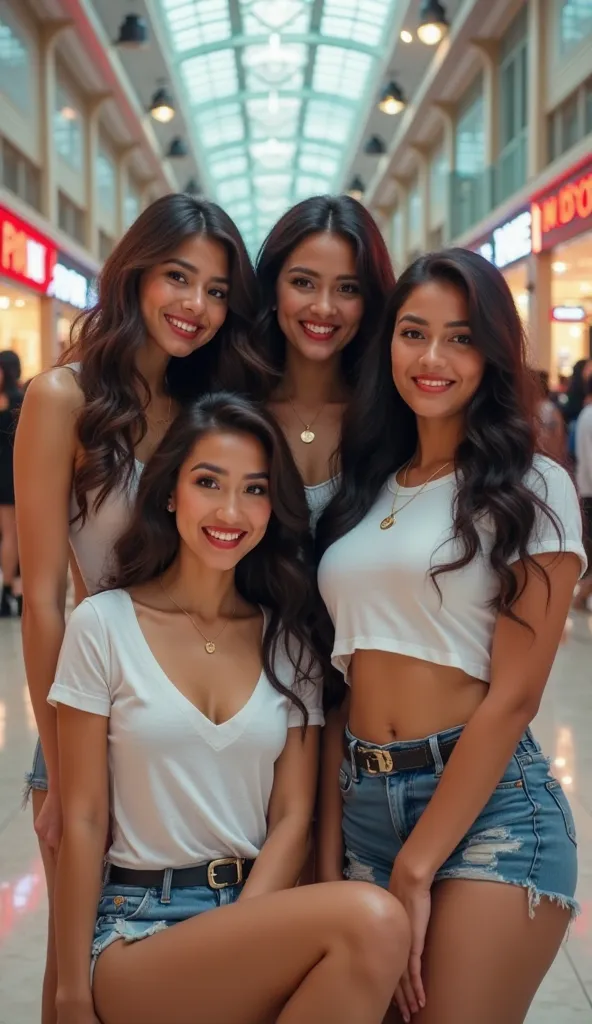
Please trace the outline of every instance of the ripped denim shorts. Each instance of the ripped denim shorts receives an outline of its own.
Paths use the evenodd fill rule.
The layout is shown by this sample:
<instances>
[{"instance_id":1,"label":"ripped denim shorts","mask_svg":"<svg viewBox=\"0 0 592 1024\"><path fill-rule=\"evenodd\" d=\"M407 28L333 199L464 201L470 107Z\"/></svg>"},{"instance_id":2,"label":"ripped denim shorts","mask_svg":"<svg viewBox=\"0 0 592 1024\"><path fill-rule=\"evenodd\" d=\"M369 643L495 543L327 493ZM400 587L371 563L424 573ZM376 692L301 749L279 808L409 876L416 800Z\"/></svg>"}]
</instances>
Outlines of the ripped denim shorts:
<instances>
[{"instance_id":1,"label":"ripped denim shorts","mask_svg":"<svg viewBox=\"0 0 592 1024\"><path fill-rule=\"evenodd\" d=\"M434 880L461 879L492 881L524 887L528 894L530 917L544 895L577 915L579 908L574 898L577 878L577 855L574 819L567 799L558 781L550 773L548 760L528 729L520 742L503 776L485 807L468 832L437 873ZM359 740L346 729L345 742L350 754L344 760L339 774L343 803L343 831L346 854L345 876L351 879L370 881L387 889L394 860L434 794L444 768L441 750L460 737L462 726L429 737L424 741L395 742L382 747ZM360 769L353 754L358 745L385 752L410 751L428 744L433 762L430 767L377 774Z\"/></svg>"},{"instance_id":2,"label":"ripped denim shorts","mask_svg":"<svg viewBox=\"0 0 592 1024\"><path fill-rule=\"evenodd\" d=\"M243 887L243 883L215 890L207 886L191 887L171 887L166 883L166 877L162 888L144 888L107 882L103 886L98 905L91 954L91 984L98 956L114 942L120 939L128 943L139 941L180 922L212 909L233 903L238 899Z\"/></svg>"},{"instance_id":3,"label":"ripped denim shorts","mask_svg":"<svg viewBox=\"0 0 592 1024\"><path fill-rule=\"evenodd\" d=\"M25 775L24 805L28 802L29 797L32 790L47 792L48 788L48 783L47 768L40 742L41 741L37 740L33 757L32 770Z\"/></svg>"}]
</instances>

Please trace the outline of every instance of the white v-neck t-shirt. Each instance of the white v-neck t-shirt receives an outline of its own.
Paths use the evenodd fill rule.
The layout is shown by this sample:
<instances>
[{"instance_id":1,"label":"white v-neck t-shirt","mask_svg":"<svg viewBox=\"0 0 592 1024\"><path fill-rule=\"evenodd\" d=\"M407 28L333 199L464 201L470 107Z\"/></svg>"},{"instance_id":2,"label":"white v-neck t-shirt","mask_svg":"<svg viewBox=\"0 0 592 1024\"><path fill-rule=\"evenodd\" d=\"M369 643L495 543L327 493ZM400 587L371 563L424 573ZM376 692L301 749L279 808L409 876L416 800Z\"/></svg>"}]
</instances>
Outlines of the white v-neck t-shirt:
<instances>
[{"instance_id":1,"label":"white v-neck t-shirt","mask_svg":"<svg viewBox=\"0 0 592 1024\"><path fill-rule=\"evenodd\" d=\"M132 601L126 590L113 590L85 599L73 612L69 620L49 700L109 718L108 739L112 841L107 860L120 867L151 869L177 868L201 864L220 857L256 858L267 834L267 812L274 776L274 766L286 743L288 727L302 727L302 712L271 685L263 670L251 696L234 717L217 726L201 712L172 683L155 658L140 627ZM279 644L274 669L281 682L299 696L309 711L309 726L323 725L321 684L295 681L295 671L284 645Z\"/></svg>"}]
</instances>

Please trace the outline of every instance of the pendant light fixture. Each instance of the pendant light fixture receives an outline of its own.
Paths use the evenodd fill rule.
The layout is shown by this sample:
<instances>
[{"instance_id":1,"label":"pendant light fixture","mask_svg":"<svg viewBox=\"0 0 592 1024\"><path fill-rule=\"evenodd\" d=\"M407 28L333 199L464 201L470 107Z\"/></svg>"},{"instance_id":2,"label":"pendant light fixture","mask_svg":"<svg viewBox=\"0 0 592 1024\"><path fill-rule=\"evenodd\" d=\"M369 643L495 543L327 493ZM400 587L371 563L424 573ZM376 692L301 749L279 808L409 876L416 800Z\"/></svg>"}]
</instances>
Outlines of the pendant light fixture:
<instances>
[{"instance_id":1,"label":"pendant light fixture","mask_svg":"<svg viewBox=\"0 0 592 1024\"><path fill-rule=\"evenodd\" d=\"M359 202L362 201L365 191L365 186L363 181L359 175L355 175L348 188L346 194Z\"/></svg>"},{"instance_id":2,"label":"pendant light fixture","mask_svg":"<svg viewBox=\"0 0 592 1024\"><path fill-rule=\"evenodd\" d=\"M191 195L199 195L203 192L201 188L195 177L191 177L186 184L184 190L185 193Z\"/></svg>"},{"instance_id":3,"label":"pendant light fixture","mask_svg":"<svg viewBox=\"0 0 592 1024\"><path fill-rule=\"evenodd\" d=\"M449 27L444 6L439 0L423 0L420 10L419 21L417 32L418 37L425 45L432 46L437 45L444 37L447 33Z\"/></svg>"},{"instance_id":4,"label":"pendant light fixture","mask_svg":"<svg viewBox=\"0 0 592 1024\"><path fill-rule=\"evenodd\" d=\"M176 159L185 157L189 155L189 151L186 143L184 139L180 137L175 137L170 144L167 153L168 158Z\"/></svg>"},{"instance_id":5,"label":"pendant light fixture","mask_svg":"<svg viewBox=\"0 0 592 1024\"><path fill-rule=\"evenodd\" d=\"M382 138L377 135L372 135L367 141L364 147L364 154L372 156L378 156L386 154L386 147Z\"/></svg>"},{"instance_id":6,"label":"pendant light fixture","mask_svg":"<svg viewBox=\"0 0 592 1024\"><path fill-rule=\"evenodd\" d=\"M145 47L149 42L149 34L147 22L141 15L131 13L125 16L120 26L118 38L115 42L116 46L127 49L140 49Z\"/></svg>"},{"instance_id":7,"label":"pendant light fixture","mask_svg":"<svg viewBox=\"0 0 592 1024\"><path fill-rule=\"evenodd\" d=\"M153 118L161 123L167 123L171 121L175 115L176 110L172 96L165 85L161 84L154 94L150 106L150 112Z\"/></svg>"},{"instance_id":8,"label":"pendant light fixture","mask_svg":"<svg viewBox=\"0 0 592 1024\"><path fill-rule=\"evenodd\" d=\"M393 116L401 112L406 107L406 100L402 89L395 80L391 80L382 93L378 105L380 110L384 113Z\"/></svg>"}]
</instances>

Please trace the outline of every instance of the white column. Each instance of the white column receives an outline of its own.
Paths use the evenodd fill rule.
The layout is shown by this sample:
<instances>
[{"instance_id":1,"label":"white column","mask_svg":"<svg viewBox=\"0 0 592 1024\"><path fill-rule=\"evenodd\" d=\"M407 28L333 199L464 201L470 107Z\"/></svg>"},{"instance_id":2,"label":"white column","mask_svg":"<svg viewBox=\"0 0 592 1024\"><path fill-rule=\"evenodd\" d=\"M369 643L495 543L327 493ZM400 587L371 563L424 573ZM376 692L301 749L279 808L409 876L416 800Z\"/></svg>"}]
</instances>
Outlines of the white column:
<instances>
[{"instance_id":1,"label":"white column","mask_svg":"<svg viewBox=\"0 0 592 1024\"><path fill-rule=\"evenodd\" d=\"M129 178L129 166L133 155L138 147L136 143L132 145L122 148L117 155L116 173L116 241L124 234L126 229L125 214L125 200L127 195Z\"/></svg>"},{"instance_id":2,"label":"white column","mask_svg":"<svg viewBox=\"0 0 592 1024\"><path fill-rule=\"evenodd\" d=\"M546 55L546 26L545 15L549 18L548 0L529 0L527 8L528 15L527 42L527 114L528 131L527 136L527 180L537 177L546 164L547 136L547 121L544 103L547 64Z\"/></svg>"},{"instance_id":3,"label":"white column","mask_svg":"<svg viewBox=\"0 0 592 1024\"><path fill-rule=\"evenodd\" d=\"M99 129L101 108L110 94L102 94L92 97L87 107L85 146L86 207L85 238L86 247L96 259L100 259L99 244L98 203L97 184L97 163L99 148Z\"/></svg>"},{"instance_id":4,"label":"white column","mask_svg":"<svg viewBox=\"0 0 592 1024\"><path fill-rule=\"evenodd\" d=\"M431 248L430 242L430 164L428 156L425 150L419 146L409 147L414 154L417 162L418 184L419 192L421 199L421 215L420 248L422 252L426 252Z\"/></svg>"},{"instance_id":5,"label":"white column","mask_svg":"<svg viewBox=\"0 0 592 1024\"><path fill-rule=\"evenodd\" d=\"M68 20L62 20L44 25L40 33L39 64L39 100L41 143L41 212L53 224L58 225L58 190L56 178L56 160L53 127L56 105L56 61L55 54L57 41L61 33L73 23Z\"/></svg>"},{"instance_id":6,"label":"white column","mask_svg":"<svg viewBox=\"0 0 592 1024\"><path fill-rule=\"evenodd\" d=\"M552 371L552 357L550 312L552 304L552 270L551 265L553 257L551 250L530 256L528 264L529 322L528 326L529 352L530 361L535 368Z\"/></svg>"},{"instance_id":7,"label":"white column","mask_svg":"<svg viewBox=\"0 0 592 1024\"><path fill-rule=\"evenodd\" d=\"M448 244L453 238L451 209L452 197L452 181L456 168L456 143L455 120L455 108L453 104L442 102L438 102L433 105L441 115L443 126L444 148L448 170L445 210L444 235L444 243Z\"/></svg>"}]
</instances>

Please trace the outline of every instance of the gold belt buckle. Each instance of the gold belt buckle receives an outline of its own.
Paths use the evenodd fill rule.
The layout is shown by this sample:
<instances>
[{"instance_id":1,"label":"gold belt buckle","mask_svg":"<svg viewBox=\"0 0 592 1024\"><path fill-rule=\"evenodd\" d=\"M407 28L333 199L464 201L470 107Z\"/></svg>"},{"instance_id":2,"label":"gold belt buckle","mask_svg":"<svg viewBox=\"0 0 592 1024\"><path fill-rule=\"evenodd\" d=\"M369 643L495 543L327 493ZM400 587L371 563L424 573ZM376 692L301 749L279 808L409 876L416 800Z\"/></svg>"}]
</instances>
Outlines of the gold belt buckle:
<instances>
[{"instance_id":1,"label":"gold belt buckle","mask_svg":"<svg viewBox=\"0 0 592 1024\"><path fill-rule=\"evenodd\" d=\"M207 867L207 878L210 888L217 890L231 886L241 884L243 880L243 864L242 859L232 858L220 858L209 863ZM216 881L216 872L219 867L228 865L235 865L237 872L237 876L236 880L221 883Z\"/></svg>"},{"instance_id":2,"label":"gold belt buckle","mask_svg":"<svg viewBox=\"0 0 592 1024\"><path fill-rule=\"evenodd\" d=\"M366 769L369 774L373 774L388 773L394 770L393 758L389 751L377 748L368 748L360 746L357 748L369 758L371 758L378 762L378 767L374 768L367 763Z\"/></svg>"}]
</instances>

